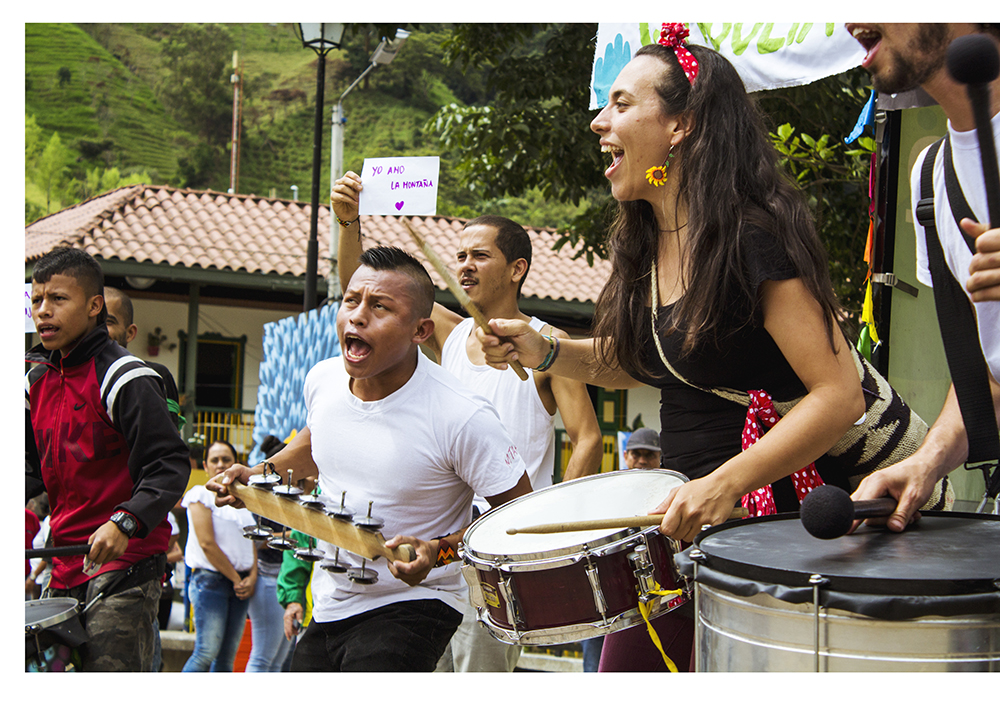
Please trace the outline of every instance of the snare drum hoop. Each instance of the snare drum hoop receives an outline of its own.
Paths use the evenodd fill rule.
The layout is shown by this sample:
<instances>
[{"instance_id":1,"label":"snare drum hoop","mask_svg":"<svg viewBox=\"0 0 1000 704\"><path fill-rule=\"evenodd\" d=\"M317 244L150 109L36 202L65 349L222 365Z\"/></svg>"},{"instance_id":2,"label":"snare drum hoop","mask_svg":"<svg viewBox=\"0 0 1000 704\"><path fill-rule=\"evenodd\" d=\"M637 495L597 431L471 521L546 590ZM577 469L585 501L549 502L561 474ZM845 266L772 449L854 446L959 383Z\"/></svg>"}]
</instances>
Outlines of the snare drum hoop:
<instances>
[{"instance_id":1,"label":"snare drum hoop","mask_svg":"<svg viewBox=\"0 0 1000 704\"><path fill-rule=\"evenodd\" d=\"M76 616L80 611L79 601L70 597L55 597L44 599L25 601L25 628L26 634L38 632L62 623ZM43 611L32 615L31 611ZM57 607L61 607L61 610L53 611Z\"/></svg>"},{"instance_id":2,"label":"snare drum hoop","mask_svg":"<svg viewBox=\"0 0 1000 704\"><path fill-rule=\"evenodd\" d=\"M483 514L467 528L460 551L463 559L477 566L500 569L504 571L528 571L536 569L549 569L572 563L577 559L566 559L584 554L599 555L612 553L629 547L640 534L656 532L657 526L652 526L644 529L626 528L612 531L605 535L567 546L538 551L513 554L494 553L476 549L472 543L475 539L476 530L487 521L497 520L503 511L519 504L534 500L540 495L564 489L569 483L552 485L505 503L501 508ZM624 470L630 472L654 473L675 478L682 484L688 481L686 476L675 471L663 469L647 469L643 470ZM607 481L609 477L620 476L616 473L603 473L572 480L571 485L578 486L584 482Z\"/></svg>"},{"instance_id":3,"label":"snare drum hoop","mask_svg":"<svg viewBox=\"0 0 1000 704\"><path fill-rule=\"evenodd\" d=\"M633 608L608 618L607 624L597 621L546 628L516 631L493 621L487 609L477 609L477 617L486 629L497 639L512 645L529 645L533 646L556 645L576 642L602 636L644 623L644 620L638 608ZM673 610L658 610L650 615L651 620Z\"/></svg>"}]
</instances>

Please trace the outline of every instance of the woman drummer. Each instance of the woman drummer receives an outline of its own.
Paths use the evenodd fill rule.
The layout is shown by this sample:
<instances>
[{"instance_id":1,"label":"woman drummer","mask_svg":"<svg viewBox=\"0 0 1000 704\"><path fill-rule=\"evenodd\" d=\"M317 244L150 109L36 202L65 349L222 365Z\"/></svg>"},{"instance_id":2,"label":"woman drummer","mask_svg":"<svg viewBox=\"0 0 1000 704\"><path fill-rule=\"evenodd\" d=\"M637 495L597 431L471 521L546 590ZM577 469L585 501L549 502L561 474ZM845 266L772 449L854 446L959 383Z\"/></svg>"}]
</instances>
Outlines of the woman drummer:
<instances>
[{"instance_id":1,"label":"woman drummer","mask_svg":"<svg viewBox=\"0 0 1000 704\"><path fill-rule=\"evenodd\" d=\"M797 494L788 477L823 456L865 413L865 399L849 343L837 324L842 311L833 293L824 252L804 200L778 169L777 157L760 116L732 65L718 53L700 46L684 47L684 25L664 25L660 43L642 47L616 78L605 106L590 125L613 160L605 173L619 208L607 242L613 271L596 304L593 339L550 341L517 321L491 320L496 336L480 335L490 363L501 368L512 359L606 388L626 388L647 384L661 389L662 466L682 472L692 480L669 494L654 512L664 512L661 533L690 542L704 525L722 523L743 496L772 484L776 510L798 510ZM766 390L776 402L803 397L777 425L744 453L740 444L748 409L704 389ZM665 669L645 629L635 628L608 635L600 670ZM653 621L668 656L682 670L688 669L694 629L691 617L673 611ZM847 488L847 471L820 468L824 480Z\"/></svg>"}]
</instances>

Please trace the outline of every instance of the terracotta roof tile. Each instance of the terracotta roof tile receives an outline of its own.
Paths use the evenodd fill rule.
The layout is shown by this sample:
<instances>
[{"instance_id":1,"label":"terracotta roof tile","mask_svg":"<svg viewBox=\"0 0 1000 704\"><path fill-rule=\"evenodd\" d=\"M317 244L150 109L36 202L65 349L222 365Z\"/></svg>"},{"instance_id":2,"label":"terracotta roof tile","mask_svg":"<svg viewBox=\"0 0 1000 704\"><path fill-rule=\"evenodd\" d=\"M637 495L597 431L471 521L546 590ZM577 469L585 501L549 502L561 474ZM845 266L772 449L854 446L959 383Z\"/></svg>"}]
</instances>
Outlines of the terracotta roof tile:
<instances>
[{"instance_id":1,"label":"terracotta roof tile","mask_svg":"<svg viewBox=\"0 0 1000 704\"><path fill-rule=\"evenodd\" d=\"M59 245L78 246L100 258L222 270L254 272L304 277L311 205L305 202L149 185L135 185L116 189L41 219L25 227L25 262L30 262ZM593 303L611 271L608 262L598 259L591 268L584 258L572 259L577 250L564 247L556 253L552 248L561 235L551 228L526 228L533 242L532 269L522 291L525 297ZM367 246L394 245L412 252L424 263L438 288L445 289L443 282L414 245L398 216L365 216L361 219ZM430 216L412 218L413 225L446 262L453 255L466 219ZM318 276L328 277L330 207L320 204L318 220L319 251Z\"/></svg>"}]
</instances>

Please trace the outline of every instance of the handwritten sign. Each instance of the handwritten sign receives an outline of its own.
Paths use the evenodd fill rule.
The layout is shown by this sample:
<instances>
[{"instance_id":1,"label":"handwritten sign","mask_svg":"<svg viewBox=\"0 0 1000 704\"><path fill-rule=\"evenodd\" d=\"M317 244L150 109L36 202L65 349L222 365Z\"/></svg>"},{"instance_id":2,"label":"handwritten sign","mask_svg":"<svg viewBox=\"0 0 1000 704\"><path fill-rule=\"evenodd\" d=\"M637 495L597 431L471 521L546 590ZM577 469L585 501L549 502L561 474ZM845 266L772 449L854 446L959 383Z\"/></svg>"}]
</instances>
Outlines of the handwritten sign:
<instances>
[{"instance_id":1,"label":"handwritten sign","mask_svg":"<svg viewBox=\"0 0 1000 704\"><path fill-rule=\"evenodd\" d=\"M363 187L359 199L359 214L364 215L435 215L439 178L440 158L435 157L401 157L364 159L361 177Z\"/></svg>"},{"instance_id":2,"label":"handwritten sign","mask_svg":"<svg viewBox=\"0 0 1000 704\"><path fill-rule=\"evenodd\" d=\"M34 333L36 330L31 313L31 303L32 283L25 283L24 303L25 319L25 333Z\"/></svg>"}]
</instances>

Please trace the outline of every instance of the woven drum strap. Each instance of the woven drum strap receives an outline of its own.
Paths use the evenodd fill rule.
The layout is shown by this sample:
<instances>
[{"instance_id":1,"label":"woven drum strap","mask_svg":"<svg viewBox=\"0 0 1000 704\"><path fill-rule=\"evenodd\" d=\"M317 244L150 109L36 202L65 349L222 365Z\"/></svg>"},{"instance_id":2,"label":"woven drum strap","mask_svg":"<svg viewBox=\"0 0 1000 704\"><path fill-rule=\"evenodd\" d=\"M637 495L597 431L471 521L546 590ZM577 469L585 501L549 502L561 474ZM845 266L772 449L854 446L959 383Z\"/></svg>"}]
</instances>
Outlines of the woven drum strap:
<instances>
[{"instance_id":1,"label":"woven drum strap","mask_svg":"<svg viewBox=\"0 0 1000 704\"><path fill-rule=\"evenodd\" d=\"M769 394L763 390L749 391L750 403L742 436L742 449L746 452L763 434L763 430L773 427L780 419ZM750 492L741 498L741 505L747 509L750 517L773 515L776 511L771 484ZM814 488L824 483L817 471L813 462L806 467L793 473L791 477L799 503Z\"/></svg>"}]
</instances>

